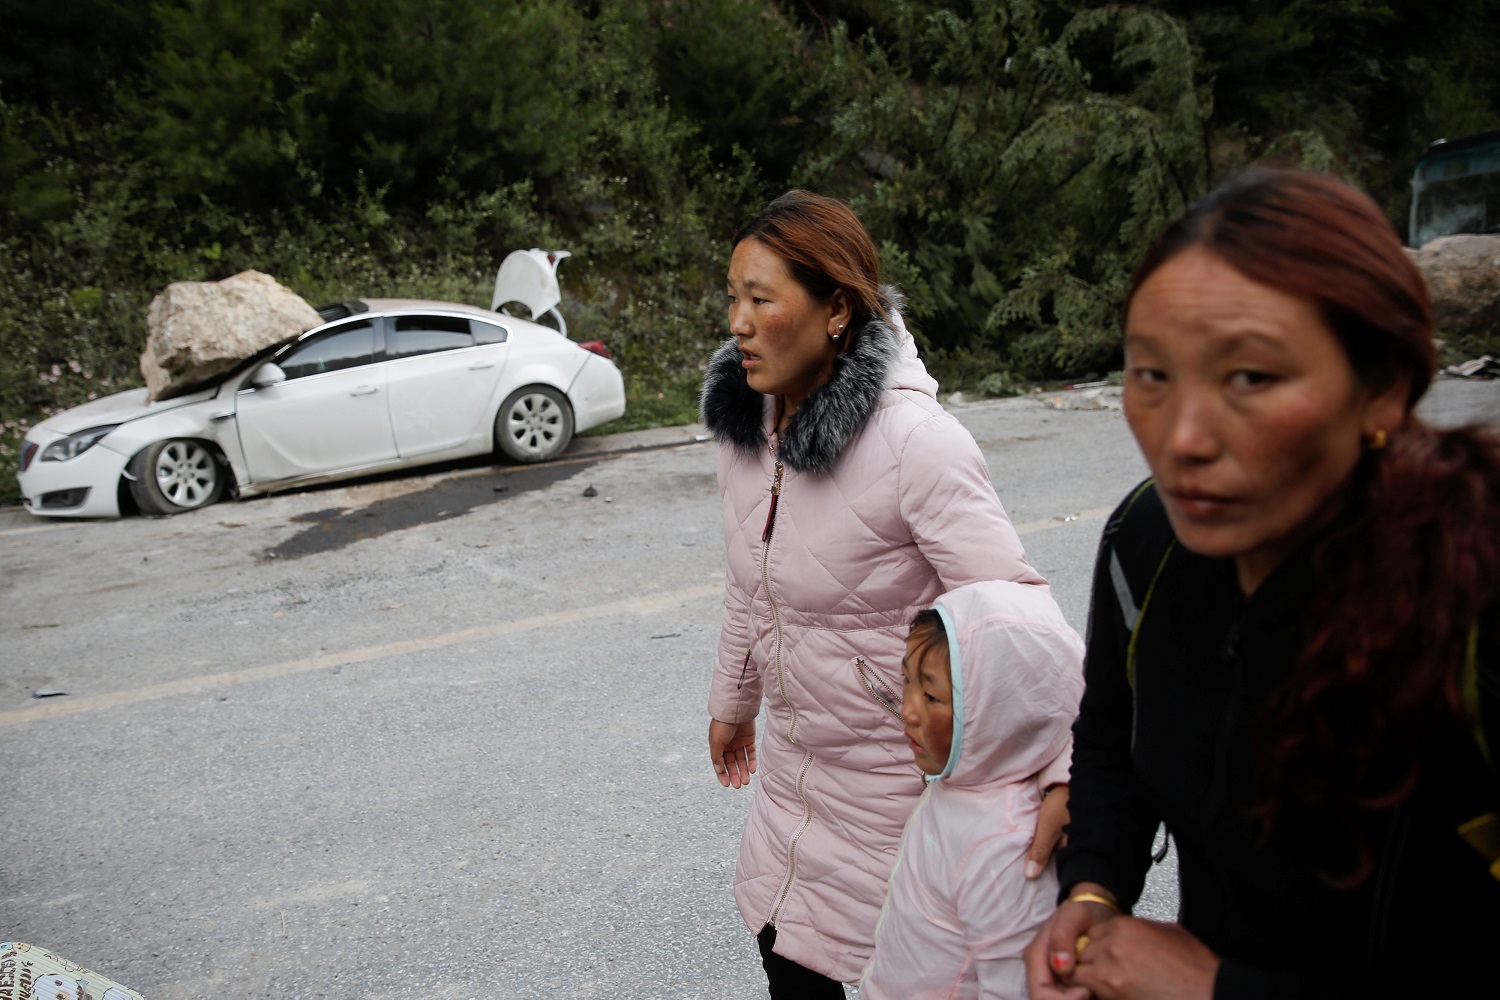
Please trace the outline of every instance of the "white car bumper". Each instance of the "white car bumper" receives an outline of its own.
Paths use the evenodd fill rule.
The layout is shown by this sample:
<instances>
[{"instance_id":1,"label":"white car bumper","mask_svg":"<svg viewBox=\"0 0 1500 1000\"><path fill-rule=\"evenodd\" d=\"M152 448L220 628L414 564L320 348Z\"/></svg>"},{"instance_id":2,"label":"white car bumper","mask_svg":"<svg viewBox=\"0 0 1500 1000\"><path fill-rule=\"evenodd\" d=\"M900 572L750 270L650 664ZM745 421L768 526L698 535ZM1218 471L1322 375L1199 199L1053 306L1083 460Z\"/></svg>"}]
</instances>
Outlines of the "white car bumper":
<instances>
[{"instance_id":1,"label":"white car bumper","mask_svg":"<svg viewBox=\"0 0 1500 1000\"><path fill-rule=\"evenodd\" d=\"M63 461L42 461L41 451L57 437L44 441L27 440L24 447L28 450L35 449L17 477L25 506L34 515L56 517L119 517L118 487L129 459L100 442L74 458Z\"/></svg>"},{"instance_id":2,"label":"white car bumper","mask_svg":"<svg viewBox=\"0 0 1500 1000\"><path fill-rule=\"evenodd\" d=\"M625 411L626 400L622 374L612 362L591 354L578 373L568 392L569 401L574 411L575 431L583 431L620 417Z\"/></svg>"}]
</instances>

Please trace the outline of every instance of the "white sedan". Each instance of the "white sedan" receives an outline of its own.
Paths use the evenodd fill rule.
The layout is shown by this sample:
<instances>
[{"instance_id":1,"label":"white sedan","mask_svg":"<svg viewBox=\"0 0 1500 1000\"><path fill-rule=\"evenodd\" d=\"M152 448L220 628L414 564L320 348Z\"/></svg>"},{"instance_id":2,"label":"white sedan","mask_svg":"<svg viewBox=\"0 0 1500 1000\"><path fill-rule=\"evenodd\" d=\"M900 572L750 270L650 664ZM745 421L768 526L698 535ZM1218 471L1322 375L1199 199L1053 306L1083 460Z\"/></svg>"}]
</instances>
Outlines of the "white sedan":
<instances>
[{"instance_id":1,"label":"white sedan","mask_svg":"<svg viewBox=\"0 0 1500 1000\"><path fill-rule=\"evenodd\" d=\"M148 405L145 388L120 393L65 411L34 426L25 437L18 478L26 507L37 516L114 517L133 506L150 515L174 514L210 505L227 492L241 498L280 489L497 451L515 462L539 462L554 458L581 431L620 417L625 407L623 379L613 362L544 325L458 303L371 299L343 304L344 315L251 358L208 387Z\"/></svg>"}]
</instances>

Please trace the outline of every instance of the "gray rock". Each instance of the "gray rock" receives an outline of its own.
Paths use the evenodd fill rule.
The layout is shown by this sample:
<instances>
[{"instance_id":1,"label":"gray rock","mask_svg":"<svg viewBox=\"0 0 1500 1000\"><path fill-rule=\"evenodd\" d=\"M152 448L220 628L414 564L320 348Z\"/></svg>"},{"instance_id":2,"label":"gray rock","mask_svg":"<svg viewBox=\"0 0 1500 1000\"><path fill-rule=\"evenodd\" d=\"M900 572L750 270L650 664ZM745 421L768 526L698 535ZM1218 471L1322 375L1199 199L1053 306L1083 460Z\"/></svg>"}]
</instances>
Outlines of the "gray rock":
<instances>
[{"instance_id":1,"label":"gray rock","mask_svg":"<svg viewBox=\"0 0 1500 1000\"><path fill-rule=\"evenodd\" d=\"M1452 337L1470 335L1500 336L1500 235L1461 234L1434 239L1418 250L1407 251L1427 279L1432 299L1435 327L1439 335Z\"/></svg>"},{"instance_id":2,"label":"gray rock","mask_svg":"<svg viewBox=\"0 0 1500 1000\"><path fill-rule=\"evenodd\" d=\"M152 400L169 398L224 372L257 351L322 323L322 318L306 301L264 273L248 270L218 282L174 282L152 300L147 317L149 335L139 364Z\"/></svg>"}]
</instances>

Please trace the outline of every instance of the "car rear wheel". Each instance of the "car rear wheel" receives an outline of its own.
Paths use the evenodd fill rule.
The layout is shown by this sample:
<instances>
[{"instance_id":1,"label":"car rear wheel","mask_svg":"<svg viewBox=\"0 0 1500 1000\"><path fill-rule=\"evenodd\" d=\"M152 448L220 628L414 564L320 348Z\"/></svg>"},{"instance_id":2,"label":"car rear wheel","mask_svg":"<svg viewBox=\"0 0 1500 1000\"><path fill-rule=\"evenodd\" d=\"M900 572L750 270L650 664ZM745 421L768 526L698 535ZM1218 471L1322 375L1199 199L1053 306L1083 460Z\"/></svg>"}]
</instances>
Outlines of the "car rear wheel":
<instances>
[{"instance_id":1,"label":"car rear wheel","mask_svg":"<svg viewBox=\"0 0 1500 1000\"><path fill-rule=\"evenodd\" d=\"M496 417L495 432L497 446L504 455L516 462L531 463L546 461L560 454L570 442L573 432L573 418L569 404L563 394L549 386L533 385L517 390L507 398Z\"/></svg>"},{"instance_id":2,"label":"car rear wheel","mask_svg":"<svg viewBox=\"0 0 1500 1000\"><path fill-rule=\"evenodd\" d=\"M135 456L127 467L131 476L130 489L133 498L143 513L150 515L170 515L200 508L216 502L223 493L225 476L214 451L202 442L189 439L170 439L153 444Z\"/></svg>"}]
</instances>

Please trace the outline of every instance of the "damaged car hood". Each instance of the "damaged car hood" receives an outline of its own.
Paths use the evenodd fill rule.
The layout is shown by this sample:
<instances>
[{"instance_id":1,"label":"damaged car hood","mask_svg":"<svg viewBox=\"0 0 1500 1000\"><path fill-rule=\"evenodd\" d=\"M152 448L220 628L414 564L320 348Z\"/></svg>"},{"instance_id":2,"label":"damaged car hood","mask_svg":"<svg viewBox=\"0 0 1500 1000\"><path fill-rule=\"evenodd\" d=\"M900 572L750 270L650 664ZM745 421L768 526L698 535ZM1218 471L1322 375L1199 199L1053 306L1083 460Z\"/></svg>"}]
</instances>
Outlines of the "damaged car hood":
<instances>
[{"instance_id":1,"label":"damaged car hood","mask_svg":"<svg viewBox=\"0 0 1500 1000\"><path fill-rule=\"evenodd\" d=\"M124 423L212 398L218 391L217 385L199 391L152 403L146 403L148 390L144 387L114 394L90 401L49 418L34 426L33 431L67 436L89 428L112 423Z\"/></svg>"}]
</instances>

